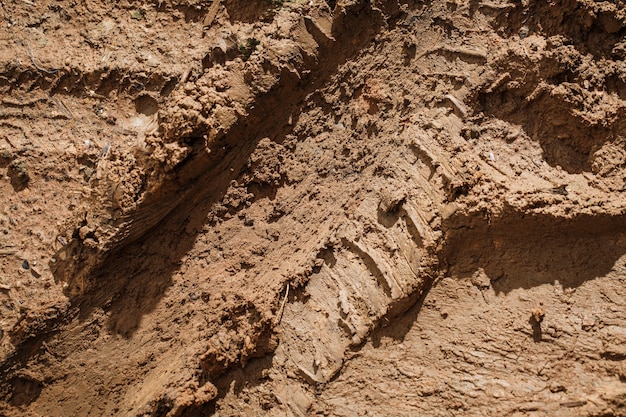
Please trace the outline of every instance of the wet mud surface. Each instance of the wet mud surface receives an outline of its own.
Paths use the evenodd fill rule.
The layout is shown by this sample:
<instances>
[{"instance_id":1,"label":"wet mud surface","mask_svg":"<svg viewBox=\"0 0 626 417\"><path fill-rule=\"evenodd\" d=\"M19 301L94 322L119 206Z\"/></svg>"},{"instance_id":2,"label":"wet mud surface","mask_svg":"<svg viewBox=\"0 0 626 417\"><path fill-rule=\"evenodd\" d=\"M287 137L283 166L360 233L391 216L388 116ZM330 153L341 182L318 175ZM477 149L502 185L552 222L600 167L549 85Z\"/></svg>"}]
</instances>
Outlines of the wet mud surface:
<instances>
[{"instance_id":1,"label":"wet mud surface","mask_svg":"<svg viewBox=\"0 0 626 417\"><path fill-rule=\"evenodd\" d=\"M1 0L0 5L0 285L0 414L8 416L353 416L414 415L624 416L626 407L626 226L623 191L626 177L626 81L625 8L621 1L414 1L382 0L302 1L180 0L118 2Z\"/></svg>"}]
</instances>

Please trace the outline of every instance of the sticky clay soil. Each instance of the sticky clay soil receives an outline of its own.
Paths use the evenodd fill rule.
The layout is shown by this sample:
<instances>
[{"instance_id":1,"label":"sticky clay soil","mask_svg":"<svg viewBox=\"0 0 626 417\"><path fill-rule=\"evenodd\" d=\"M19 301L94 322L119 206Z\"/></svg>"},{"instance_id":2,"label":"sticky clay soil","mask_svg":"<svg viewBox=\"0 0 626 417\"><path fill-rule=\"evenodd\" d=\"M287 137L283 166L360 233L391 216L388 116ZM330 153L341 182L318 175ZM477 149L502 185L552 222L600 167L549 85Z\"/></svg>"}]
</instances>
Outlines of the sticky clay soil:
<instances>
[{"instance_id":1,"label":"sticky clay soil","mask_svg":"<svg viewBox=\"0 0 626 417\"><path fill-rule=\"evenodd\" d=\"M91 0L0 0L0 416L43 416L626 416L626 62L626 1L457 0L439 1L379 0L180 0L99 2Z\"/></svg>"}]
</instances>

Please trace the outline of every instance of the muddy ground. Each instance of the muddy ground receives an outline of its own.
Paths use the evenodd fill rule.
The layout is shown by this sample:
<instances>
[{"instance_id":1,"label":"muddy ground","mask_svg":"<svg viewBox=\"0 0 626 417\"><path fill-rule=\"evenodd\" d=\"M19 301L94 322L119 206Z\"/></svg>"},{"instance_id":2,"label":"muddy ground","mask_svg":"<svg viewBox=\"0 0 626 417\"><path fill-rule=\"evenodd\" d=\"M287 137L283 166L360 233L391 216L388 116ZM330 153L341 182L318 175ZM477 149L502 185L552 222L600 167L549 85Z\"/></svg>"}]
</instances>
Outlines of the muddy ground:
<instances>
[{"instance_id":1,"label":"muddy ground","mask_svg":"<svg viewBox=\"0 0 626 417\"><path fill-rule=\"evenodd\" d=\"M626 4L621 1L562 0L558 1L258 0L177 0L109 2L62 0L0 0L0 415L11 416L461 416L626 416L626 129Z\"/></svg>"}]
</instances>

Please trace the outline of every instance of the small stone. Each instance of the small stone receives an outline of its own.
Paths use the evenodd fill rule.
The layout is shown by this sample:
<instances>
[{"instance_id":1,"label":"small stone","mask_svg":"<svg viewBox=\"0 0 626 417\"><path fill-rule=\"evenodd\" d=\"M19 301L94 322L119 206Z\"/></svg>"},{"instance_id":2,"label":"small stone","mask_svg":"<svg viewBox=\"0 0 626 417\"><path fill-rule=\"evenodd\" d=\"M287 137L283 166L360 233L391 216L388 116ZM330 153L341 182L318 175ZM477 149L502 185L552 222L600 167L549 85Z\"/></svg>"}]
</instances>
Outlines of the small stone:
<instances>
[{"instance_id":1,"label":"small stone","mask_svg":"<svg viewBox=\"0 0 626 417\"><path fill-rule=\"evenodd\" d=\"M95 170L93 168L89 167L85 167L84 171L83 169L83 174L86 181L89 181L94 174L95 174Z\"/></svg>"},{"instance_id":2,"label":"small stone","mask_svg":"<svg viewBox=\"0 0 626 417\"><path fill-rule=\"evenodd\" d=\"M542 308L538 307L539 308L533 308L531 311L532 319L533 319L535 323L540 323L542 322L544 318L546 313L545 312Z\"/></svg>"},{"instance_id":3,"label":"small stone","mask_svg":"<svg viewBox=\"0 0 626 417\"><path fill-rule=\"evenodd\" d=\"M529 28L526 26L522 26L519 31L518 34L521 39L523 39L529 36Z\"/></svg>"},{"instance_id":4,"label":"small stone","mask_svg":"<svg viewBox=\"0 0 626 417\"><path fill-rule=\"evenodd\" d=\"M482 268L479 268L472 276L471 281L473 285L479 289L488 289L491 285L491 281Z\"/></svg>"},{"instance_id":5,"label":"small stone","mask_svg":"<svg viewBox=\"0 0 626 417\"><path fill-rule=\"evenodd\" d=\"M589 315L585 315L582 319L581 325L581 329L585 331L588 331L592 329L595 325L596 321L594 317Z\"/></svg>"},{"instance_id":6,"label":"small stone","mask_svg":"<svg viewBox=\"0 0 626 417\"><path fill-rule=\"evenodd\" d=\"M79 230L79 236L81 240L85 240L89 234L93 233L93 229L88 226L82 226Z\"/></svg>"}]
</instances>

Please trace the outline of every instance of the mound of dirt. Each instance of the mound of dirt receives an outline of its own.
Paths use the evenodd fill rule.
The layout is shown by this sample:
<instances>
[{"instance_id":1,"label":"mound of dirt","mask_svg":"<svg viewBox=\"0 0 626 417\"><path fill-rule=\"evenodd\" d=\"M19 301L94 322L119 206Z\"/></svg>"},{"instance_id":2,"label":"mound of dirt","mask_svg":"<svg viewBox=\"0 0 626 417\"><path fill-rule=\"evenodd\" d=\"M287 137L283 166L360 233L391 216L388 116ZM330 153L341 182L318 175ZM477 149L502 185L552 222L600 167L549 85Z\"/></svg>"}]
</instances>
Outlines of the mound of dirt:
<instances>
[{"instance_id":1,"label":"mound of dirt","mask_svg":"<svg viewBox=\"0 0 626 417\"><path fill-rule=\"evenodd\" d=\"M626 5L619 1L438 1L378 0L300 1L185 0L98 2L2 0L0 7L0 138L1 200L0 232L0 414L8 416L279 416L444 415L626 416L626 202L621 193L626 189Z\"/></svg>"}]
</instances>

